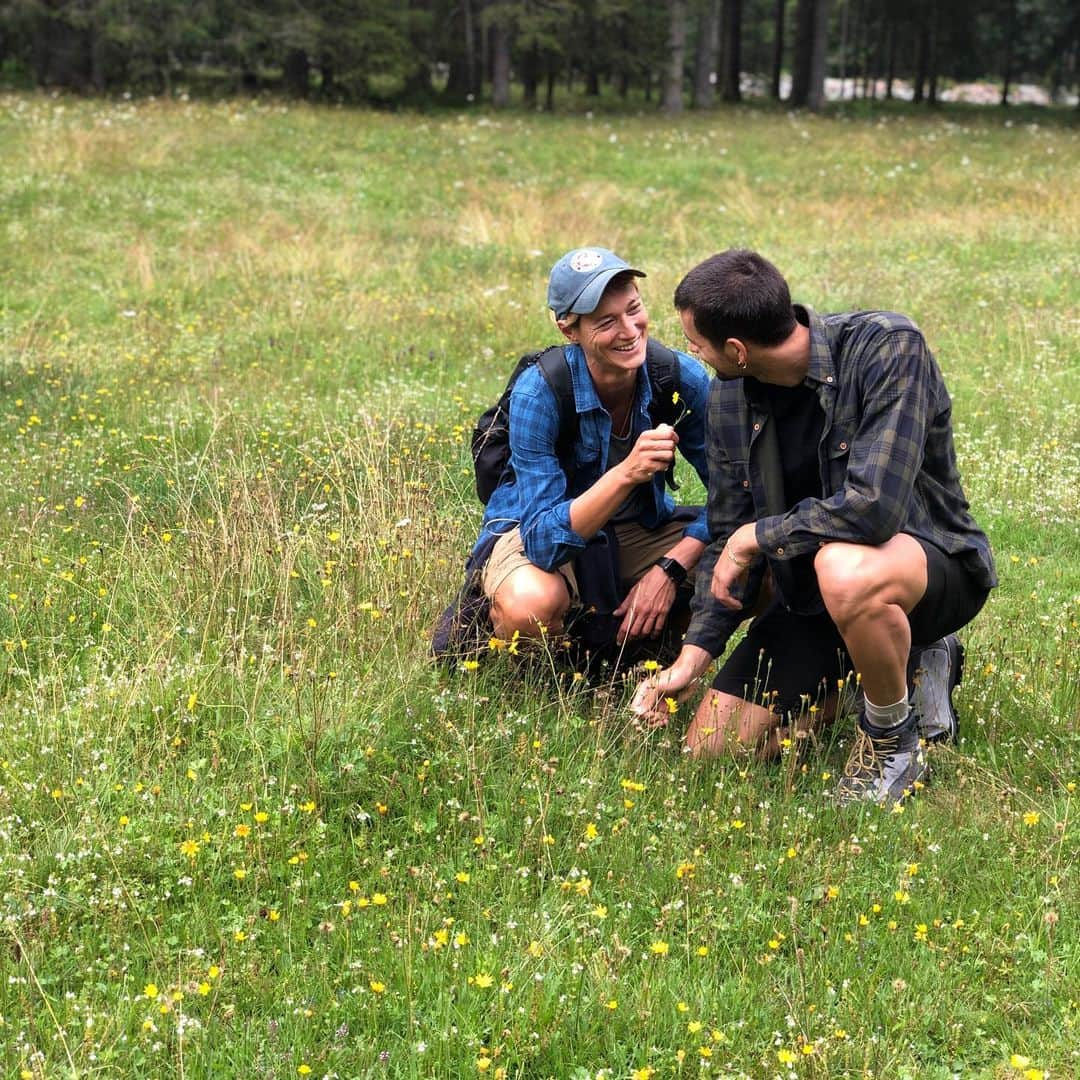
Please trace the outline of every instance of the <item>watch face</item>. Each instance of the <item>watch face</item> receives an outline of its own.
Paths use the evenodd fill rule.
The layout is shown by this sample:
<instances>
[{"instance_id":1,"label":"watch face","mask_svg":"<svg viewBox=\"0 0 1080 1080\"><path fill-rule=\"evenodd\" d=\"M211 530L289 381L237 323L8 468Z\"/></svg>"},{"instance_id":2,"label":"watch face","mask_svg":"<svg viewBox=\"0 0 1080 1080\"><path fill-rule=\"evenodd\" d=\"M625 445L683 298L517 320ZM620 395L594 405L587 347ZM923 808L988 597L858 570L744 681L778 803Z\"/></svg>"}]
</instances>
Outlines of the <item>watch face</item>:
<instances>
[{"instance_id":1,"label":"watch face","mask_svg":"<svg viewBox=\"0 0 1080 1080\"><path fill-rule=\"evenodd\" d=\"M674 581L680 585L687 577L687 569L674 559L666 556L658 560L656 564Z\"/></svg>"}]
</instances>

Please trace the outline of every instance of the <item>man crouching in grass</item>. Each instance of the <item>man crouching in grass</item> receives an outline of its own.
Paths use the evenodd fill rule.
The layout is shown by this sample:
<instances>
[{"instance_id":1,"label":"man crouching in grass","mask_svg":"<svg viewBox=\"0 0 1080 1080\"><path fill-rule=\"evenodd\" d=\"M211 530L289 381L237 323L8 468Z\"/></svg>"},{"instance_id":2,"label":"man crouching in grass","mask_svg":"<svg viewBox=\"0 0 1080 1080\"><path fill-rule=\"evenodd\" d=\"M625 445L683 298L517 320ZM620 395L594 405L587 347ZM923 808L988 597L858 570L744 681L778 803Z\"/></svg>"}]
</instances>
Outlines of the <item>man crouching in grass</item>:
<instances>
[{"instance_id":1,"label":"man crouching in grass","mask_svg":"<svg viewBox=\"0 0 1080 1080\"><path fill-rule=\"evenodd\" d=\"M836 707L837 687L854 668L864 693L853 749L836 792L838 800L893 803L916 791L929 777L924 742L956 735L951 693L960 678L962 651L954 633L977 615L997 581L988 539L973 520L960 483L951 427L951 403L942 375L919 329L905 316L876 310L824 316L791 301L788 285L776 267L754 252L733 249L699 264L680 282L674 298L691 351L717 372L709 400L709 528L713 539L699 566L692 619L677 660L639 686L632 707L637 714L664 722L666 695L687 695L745 617L754 616L746 636L721 667L690 725L685 744L696 757L739 751L775 757L782 739L807 718L807 702L822 704L810 717L824 721ZM920 685L912 696L908 674Z\"/></svg>"}]
</instances>

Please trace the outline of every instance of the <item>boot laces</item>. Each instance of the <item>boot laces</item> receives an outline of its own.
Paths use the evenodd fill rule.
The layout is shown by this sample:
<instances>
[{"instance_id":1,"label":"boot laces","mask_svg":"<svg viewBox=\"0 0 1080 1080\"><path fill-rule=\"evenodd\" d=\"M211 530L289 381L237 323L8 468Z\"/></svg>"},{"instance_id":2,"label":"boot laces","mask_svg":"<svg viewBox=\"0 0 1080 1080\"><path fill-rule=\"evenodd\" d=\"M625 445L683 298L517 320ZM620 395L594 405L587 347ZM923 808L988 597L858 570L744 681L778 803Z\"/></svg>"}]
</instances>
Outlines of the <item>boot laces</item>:
<instances>
[{"instance_id":1,"label":"boot laces","mask_svg":"<svg viewBox=\"0 0 1080 1080\"><path fill-rule=\"evenodd\" d=\"M885 761L899 750L899 736L895 734L873 739L860 727L857 731L857 740L850 754L844 770L844 776L852 779L864 778L869 774L881 774Z\"/></svg>"}]
</instances>

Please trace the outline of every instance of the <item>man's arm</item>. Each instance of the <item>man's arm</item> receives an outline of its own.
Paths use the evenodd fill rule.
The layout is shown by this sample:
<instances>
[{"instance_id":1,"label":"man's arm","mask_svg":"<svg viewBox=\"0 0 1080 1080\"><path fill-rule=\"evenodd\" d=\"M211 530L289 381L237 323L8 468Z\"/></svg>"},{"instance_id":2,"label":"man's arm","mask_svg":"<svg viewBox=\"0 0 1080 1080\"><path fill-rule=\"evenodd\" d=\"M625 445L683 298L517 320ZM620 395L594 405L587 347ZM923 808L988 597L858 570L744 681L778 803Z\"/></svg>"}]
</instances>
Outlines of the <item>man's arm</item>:
<instances>
[{"instance_id":1,"label":"man's arm","mask_svg":"<svg viewBox=\"0 0 1080 1080\"><path fill-rule=\"evenodd\" d=\"M882 544L901 530L907 517L915 481L922 465L928 419L932 417L933 362L921 333L914 329L878 329L868 336L863 355L851 365L849 377L859 380L860 413L849 424L837 423L829 434L828 455L834 490L826 499L805 499L786 514L760 518L755 529L757 543L768 555L783 559L814 552L824 542L837 540L872 545Z\"/></svg>"},{"instance_id":2,"label":"man's arm","mask_svg":"<svg viewBox=\"0 0 1080 1080\"><path fill-rule=\"evenodd\" d=\"M708 406L708 523L711 540L698 565L691 621L684 641L717 656L723 651L729 637L743 617L739 610L723 604L714 595L713 584L720 558L729 559L724 553L729 540L741 526L754 522L756 513L747 475L748 444L745 430L748 423L741 386L714 380L710 390ZM764 559L754 559L747 573L733 588L733 594L739 602L752 604L759 592L764 575Z\"/></svg>"},{"instance_id":3,"label":"man's arm","mask_svg":"<svg viewBox=\"0 0 1080 1080\"><path fill-rule=\"evenodd\" d=\"M730 636L744 616L741 605L752 603L759 593L765 570L765 559L757 558L744 567L736 567L725 550L730 539L741 529L753 528L754 504L745 476L745 417L740 407L742 388L714 381L709 394L708 417L708 520L712 540L703 553L697 571L691 621L680 653L672 665L641 682L630 706L637 715L659 722L665 717L664 697L687 697L717 655L722 653ZM724 605L712 592L721 558L741 575L726 589L739 606Z\"/></svg>"}]
</instances>

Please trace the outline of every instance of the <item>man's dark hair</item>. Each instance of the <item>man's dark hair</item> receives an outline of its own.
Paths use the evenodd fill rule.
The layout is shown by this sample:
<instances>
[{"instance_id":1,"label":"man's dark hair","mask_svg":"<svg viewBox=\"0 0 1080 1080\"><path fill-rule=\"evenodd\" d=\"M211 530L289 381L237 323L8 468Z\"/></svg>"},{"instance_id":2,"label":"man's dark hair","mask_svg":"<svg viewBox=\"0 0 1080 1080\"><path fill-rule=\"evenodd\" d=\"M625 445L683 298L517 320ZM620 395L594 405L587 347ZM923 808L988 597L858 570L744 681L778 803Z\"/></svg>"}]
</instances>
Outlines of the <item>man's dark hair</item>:
<instances>
[{"instance_id":1,"label":"man's dark hair","mask_svg":"<svg viewBox=\"0 0 1080 1080\"><path fill-rule=\"evenodd\" d=\"M789 337L796 325L789 288L785 279L773 264L755 252L743 249L730 249L707 259L689 271L676 288L673 304L680 311L690 311L697 331L718 348L731 337L762 346L777 345Z\"/></svg>"}]
</instances>

